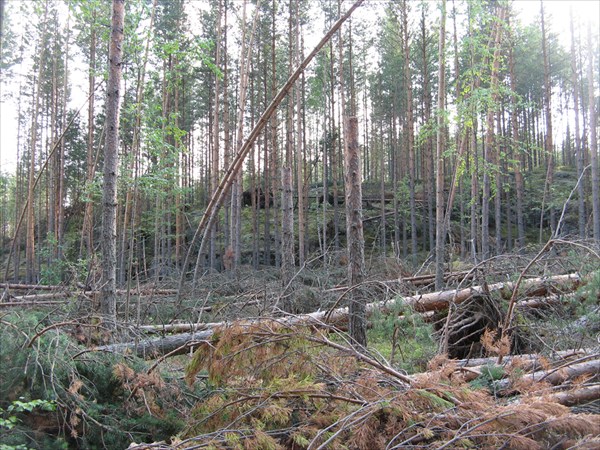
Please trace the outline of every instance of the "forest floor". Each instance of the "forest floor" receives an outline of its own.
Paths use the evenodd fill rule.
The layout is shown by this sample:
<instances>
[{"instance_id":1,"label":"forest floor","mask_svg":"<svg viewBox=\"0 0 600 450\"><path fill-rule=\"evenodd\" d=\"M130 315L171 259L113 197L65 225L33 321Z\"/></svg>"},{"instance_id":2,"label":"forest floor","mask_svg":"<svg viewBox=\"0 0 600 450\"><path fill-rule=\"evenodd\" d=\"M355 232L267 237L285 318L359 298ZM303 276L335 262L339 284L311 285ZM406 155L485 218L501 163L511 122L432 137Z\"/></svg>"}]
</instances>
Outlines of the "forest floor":
<instances>
[{"instance_id":1,"label":"forest floor","mask_svg":"<svg viewBox=\"0 0 600 450\"><path fill-rule=\"evenodd\" d=\"M206 274L181 296L176 295L176 279L138 285L119 294L119 326L116 333L105 329L97 312L97 293L74 286L31 286L4 284L0 313L0 448L138 448L182 449L187 448L313 448L387 449L398 448L600 448L600 264L599 249L588 242L555 241L550 251L501 255L476 266L456 260L441 292L434 292L430 266L414 269L394 258L367 259L368 279L358 288L369 314L368 349L356 349L345 332L348 289L342 255L333 253L305 264L289 284L283 287L278 270L243 267L233 272ZM283 314L283 301L293 309Z\"/></svg>"}]
</instances>

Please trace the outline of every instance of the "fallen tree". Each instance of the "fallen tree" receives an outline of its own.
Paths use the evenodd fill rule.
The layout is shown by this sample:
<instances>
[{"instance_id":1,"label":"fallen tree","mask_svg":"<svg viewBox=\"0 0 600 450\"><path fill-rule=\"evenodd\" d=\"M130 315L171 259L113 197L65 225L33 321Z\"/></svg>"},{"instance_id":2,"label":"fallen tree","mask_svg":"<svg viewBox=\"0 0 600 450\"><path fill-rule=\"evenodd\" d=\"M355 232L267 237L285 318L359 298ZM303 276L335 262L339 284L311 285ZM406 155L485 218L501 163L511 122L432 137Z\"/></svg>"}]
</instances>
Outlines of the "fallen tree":
<instances>
[{"instance_id":1,"label":"fallen tree","mask_svg":"<svg viewBox=\"0 0 600 450\"><path fill-rule=\"evenodd\" d=\"M153 359L161 356L182 354L187 352L200 342L209 340L217 330L234 325L242 328L253 325L263 320L273 320L272 318L264 319L260 318L226 322L198 324L190 325L191 332L138 341L100 346L95 349L97 351L135 354L140 357ZM366 311L369 316L376 310L386 313L392 312L397 305L405 306L413 309L418 312L435 311L445 309L452 303L460 303L476 295L496 292L504 298L510 298L515 285L510 282L472 287L460 290L452 290L401 298L391 301L376 302L366 305ZM574 290L582 282L578 274L568 274L550 277L534 278L523 281L520 286L528 295L539 296L544 294ZM348 322L348 307L343 307L327 311L319 311L308 314L285 317L277 319L280 324L286 327L301 326L337 326Z\"/></svg>"},{"instance_id":2,"label":"fallen tree","mask_svg":"<svg viewBox=\"0 0 600 450\"><path fill-rule=\"evenodd\" d=\"M544 356L537 354L525 354L509 356L503 359L502 366L517 365L522 368L524 367L531 368L541 367L549 362L562 362L569 361L574 358L579 358L593 354L591 349L571 349L567 350L554 352L549 356ZM486 358L473 358L458 360L451 360L459 367L476 367L488 365L497 365L497 357L488 357Z\"/></svg>"},{"instance_id":3,"label":"fallen tree","mask_svg":"<svg viewBox=\"0 0 600 450\"><path fill-rule=\"evenodd\" d=\"M587 361L577 362L569 364L565 364L556 368L548 370L541 370L525 375L515 380L505 379L497 382L496 387L501 390L514 389L519 389L519 385L526 385L537 382L544 382L553 385L559 385L569 380L572 380L584 376L591 378L598 378L600 375L600 359L597 359L600 355L596 354L589 357L597 358Z\"/></svg>"}]
</instances>

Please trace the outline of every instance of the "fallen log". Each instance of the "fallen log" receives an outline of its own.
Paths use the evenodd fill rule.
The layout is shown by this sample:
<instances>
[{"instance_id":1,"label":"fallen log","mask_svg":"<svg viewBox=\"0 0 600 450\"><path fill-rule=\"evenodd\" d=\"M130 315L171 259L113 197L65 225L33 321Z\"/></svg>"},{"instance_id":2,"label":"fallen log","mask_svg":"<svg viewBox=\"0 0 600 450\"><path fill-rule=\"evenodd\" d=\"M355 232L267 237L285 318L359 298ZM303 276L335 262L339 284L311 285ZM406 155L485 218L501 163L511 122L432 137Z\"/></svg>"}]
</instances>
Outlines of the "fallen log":
<instances>
[{"instance_id":1,"label":"fallen log","mask_svg":"<svg viewBox=\"0 0 600 450\"><path fill-rule=\"evenodd\" d=\"M434 284L435 280L435 275L425 274L427 275L421 275L410 277L401 277L397 279L379 281L379 283L387 284L402 283L412 284L414 286L425 286ZM451 272L444 274L444 282L453 281L462 281L467 278L471 278L474 275L472 271L463 271L459 272ZM349 287L344 285L342 286L338 286L328 289L327 292L334 292L343 291L349 289Z\"/></svg>"},{"instance_id":2,"label":"fallen log","mask_svg":"<svg viewBox=\"0 0 600 450\"><path fill-rule=\"evenodd\" d=\"M15 306L24 307L40 306L47 305L56 305L65 304L65 300L60 300L54 301L48 300L50 301L30 301L8 302L0 302L0 307L11 307Z\"/></svg>"},{"instance_id":3,"label":"fallen log","mask_svg":"<svg viewBox=\"0 0 600 450\"><path fill-rule=\"evenodd\" d=\"M8 283L0 283L0 288L12 290L24 290L28 291L43 290L64 290L66 286L54 285L36 285L30 284Z\"/></svg>"},{"instance_id":4,"label":"fallen log","mask_svg":"<svg viewBox=\"0 0 600 450\"><path fill-rule=\"evenodd\" d=\"M540 370L523 376L517 379L521 383L545 382L555 386L563 383L568 380L572 380L581 376L586 375L597 378L600 374L600 359L594 359L594 360L577 363L566 366L548 370ZM507 379L498 381L495 385L498 390L505 390L510 389L514 381ZM597 357L600 355L594 355Z\"/></svg>"},{"instance_id":5,"label":"fallen log","mask_svg":"<svg viewBox=\"0 0 600 450\"><path fill-rule=\"evenodd\" d=\"M520 366L524 364L527 366L536 366L541 367L542 361L547 362L564 362L573 358L579 358L593 354L592 349L571 349L568 350L553 352L552 355L546 356L535 354L512 355L504 358L501 365L506 366L514 363ZM487 358L474 358L458 360L448 360L460 367L476 367L490 365L497 365L497 357L489 357Z\"/></svg>"},{"instance_id":6,"label":"fallen log","mask_svg":"<svg viewBox=\"0 0 600 450\"><path fill-rule=\"evenodd\" d=\"M37 300L44 300L61 298L65 299L65 300L76 294L66 291L61 292L41 293L30 294L26 295L12 297L12 301L16 303L17 302L33 302Z\"/></svg>"},{"instance_id":7,"label":"fallen log","mask_svg":"<svg viewBox=\"0 0 600 450\"><path fill-rule=\"evenodd\" d=\"M401 301L412 307L419 312L425 311L440 310L445 308L452 303L461 303L475 295L480 295L493 292L499 293L502 298L506 299L510 298L515 287L515 283L511 282L506 282L472 287L459 290L453 290L437 292L423 295L405 298ZM528 296L541 296L550 293L555 293L567 291L571 291L577 288L581 282L581 277L577 274L569 274L550 277L533 278L523 281L520 286L521 290L526 291L523 295Z\"/></svg>"},{"instance_id":8,"label":"fallen log","mask_svg":"<svg viewBox=\"0 0 600 450\"><path fill-rule=\"evenodd\" d=\"M199 324L193 325L199 328L203 327L202 331L193 332L134 342L115 344L96 347L97 351L121 353L131 353L141 357L150 359L168 354L174 355L184 353L189 350L188 342L204 341L210 338L214 331L234 324L238 326L251 325L259 323L263 320L273 320L273 318L214 323ZM392 301L377 302L366 305L366 312L368 316L376 310L387 312L393 311L393 306L398 304L408 306L419 312L425 312L444 309L452 302L459 303L465 301L473 295L496 291L506 298L510 296L514 287L513 283L498 283L487 286L480 286L459 290L445 291L402 298ZM344 307L328 311L319 311L308 314L285 317L277 320L284 326L289 327L302 325L307 326L334 326L348 322L348 308ZM532 294L539 295L543 292L554 292L558 289L571 290L578 286L581 280L578 274L570 274L544 278L535 278L524 281L520 286L524 289L529 289Z\"/></svg>"},{"instance_id":9,"label":"fallen log","mask_svg":"<svg viewBox=\"0 0 600 450\"><path fill-rule=\"evenodd\" d=\"M590 386L578 387L572 390L550 394L541 398L541 400L550 400L568 407L585 404L600 399L600 384L595 384Z\"/></svg>"},{"instance_id":10,"label":"fallen log","mask_svg":"<svg viewBox=\"0 0 600 450\"><path fill-rule=\"evenodd\" d=\"M42 300L60 298L68 299L68 298L82 294L90 296L99 295L101 291L93 290L69 291L63 287L62 291L46 293L36 293L18 296L12 296L11 299L14 302L28 302L38 300ZM135 290L129 291L129 295L140 296L169 296L176 295L176 290L170 289L158 289L154 290L150 289L143 289L139 291ZM115 291L117 295L127 295L128 291L123 289L119 289ZM54 287L50 291L55 291Z\"/></svg>"}]
</instances>

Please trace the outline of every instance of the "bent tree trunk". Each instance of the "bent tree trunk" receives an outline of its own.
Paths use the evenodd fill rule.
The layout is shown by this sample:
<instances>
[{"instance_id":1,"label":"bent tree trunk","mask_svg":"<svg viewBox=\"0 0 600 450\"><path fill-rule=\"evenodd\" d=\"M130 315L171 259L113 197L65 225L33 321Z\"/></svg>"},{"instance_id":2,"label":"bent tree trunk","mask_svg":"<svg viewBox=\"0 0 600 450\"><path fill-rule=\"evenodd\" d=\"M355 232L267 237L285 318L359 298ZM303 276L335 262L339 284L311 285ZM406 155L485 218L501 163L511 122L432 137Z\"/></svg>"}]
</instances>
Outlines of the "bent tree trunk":
<instances>
[{"instance_id":1,"label":"bent tree trunk","mask_svg":"<svg viewBox=\"0 0 600 450\"><path fill-rule=\"evenodd\" d=\"M202 253L207 241L205 237L205 230L211 228L217 217L220 208L237 174L241 168L246 157L252 148L256 140L273 115L277 108L301 74L316 55L331 38L331 37L361 4L365 0L357 0L347 11L332 27L289 78L271 102L259 119L257 124L251 132L233 160L210 200L206 210L200 221L190 244L182 269L178 290L180 295L186 278L186 274L191 255L199 238L202 237L199 253Z\"/></svg>"}]
</instances>

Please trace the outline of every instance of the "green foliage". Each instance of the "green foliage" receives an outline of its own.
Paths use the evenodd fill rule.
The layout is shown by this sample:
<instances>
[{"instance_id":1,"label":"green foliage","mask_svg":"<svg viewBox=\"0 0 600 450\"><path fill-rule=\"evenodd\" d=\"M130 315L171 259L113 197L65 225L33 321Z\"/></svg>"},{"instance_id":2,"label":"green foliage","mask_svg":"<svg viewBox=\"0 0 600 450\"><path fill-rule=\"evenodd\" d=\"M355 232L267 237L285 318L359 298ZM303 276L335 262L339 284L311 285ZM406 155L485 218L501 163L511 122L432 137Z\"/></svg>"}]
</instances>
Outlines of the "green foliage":
<instances>
[{"instance_id":1,"label":"green foliage","mask_svg":"<svg viewBox=\"0 0 600 450\"><path fill-rule=\"evenodd\" d=\"M32 412L35 408L45 411L56 411L57 406L55 401L51 401L38 399L27 401L22 397L18 400L14 400L5 410L0 406L0 428L5 428L9 430L13 429L18 424L19 420L16 414L24 412Z\"/></svg>"},{"instance_id":2,"label":"green foliage","mask_svg":"<svg viewBox=\"0 0 600 450\"><path fill-rule=\"evenodd\" d=\"M491 389L495 381L501 380L505 376L505 372L502 366L493 365L489 364L491 365L486 365L481 368L481 374L474 380L469 384L474 388L486 388Z\"/></svg>"},{"instance_id":3,"label":"green foliage","mask_svg":"<svg viewBox=\"0 0 600 450\"><path fill-rule=\"evenodd\" d=\"M375 311L371 317L372 327L368 332L368 343L387 358L391 357L393 348L399 361L398 366L410 373L419 372L425 369L425 364L435 353L437 348L434 338L434 331L431 324L425 323L422 316L399 302L395 302L391 307L389 312L385 314Z\"/></svg>"},{"instance_id":4,"label":"green foliage","mask_svg":"<svg viewBox=\"0 0 600 450\"><path fill-rule=\"evenodd\" d=\"M1 443L48 449L61 447L67 440L81 448L126 448L134 436L137 441L167 440L182 429L181 406L174 408L183 386L175 379L170 378L168 384L158 370L148 374L148 362L129 357L126 362L122 356L100 353L94 353L82 358L77 356L81 349L70 336L68 327L47 328L43 334L38 333L49 326L49 317L43 313L29 312L21 314L14 312L4 316L0 325L4 343L0 348L0 400L1 416L0 429L4 429ZM46 436L41 447L26 436L32 435L29 422L17 420L35 410L55 416L58 421L69 418L68 422L57 422L57 428L64 436ZM30 339L37 333L35 340Z\"/></svg>"}]
</instances>

